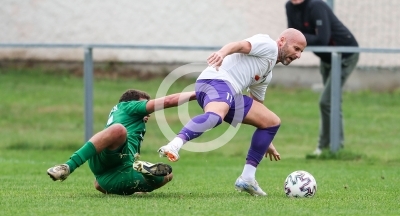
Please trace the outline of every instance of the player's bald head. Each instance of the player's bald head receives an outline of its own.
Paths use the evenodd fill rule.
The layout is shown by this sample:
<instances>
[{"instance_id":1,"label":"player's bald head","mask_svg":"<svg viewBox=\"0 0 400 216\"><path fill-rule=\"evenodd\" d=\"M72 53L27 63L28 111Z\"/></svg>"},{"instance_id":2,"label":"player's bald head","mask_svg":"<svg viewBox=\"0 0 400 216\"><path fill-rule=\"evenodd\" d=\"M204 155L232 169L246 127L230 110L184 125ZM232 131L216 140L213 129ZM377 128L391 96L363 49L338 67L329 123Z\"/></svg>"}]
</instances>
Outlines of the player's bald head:
<instances>
[{"instance_id":1,"label":"player's bald head","mask_svg":"<svg viewBox=\"0 0 400 216\"><path fill-rule=\"evenodd\" d=\"M280 35L278 41L277 39L278 51L278 57L277 62L280 62L284 65L288 65L293 61L301 57L301 54L304 50L307 44L305 36L299 31L295 29L291 28L284 30Z\"/></svg>"},{"instance_id":2,"label":"player's bald head","mask_svg":"<svg viewBox=\"0 0 400 216\"><path fill-rule=\"evenodd\" d=\"M289 28L285 30L280 34L280 38L284 37L286 41L290 43L294 43L302 45L305 47L307 44L305 36L298 30L293 28Z\"/></svg>"}]
</instances>

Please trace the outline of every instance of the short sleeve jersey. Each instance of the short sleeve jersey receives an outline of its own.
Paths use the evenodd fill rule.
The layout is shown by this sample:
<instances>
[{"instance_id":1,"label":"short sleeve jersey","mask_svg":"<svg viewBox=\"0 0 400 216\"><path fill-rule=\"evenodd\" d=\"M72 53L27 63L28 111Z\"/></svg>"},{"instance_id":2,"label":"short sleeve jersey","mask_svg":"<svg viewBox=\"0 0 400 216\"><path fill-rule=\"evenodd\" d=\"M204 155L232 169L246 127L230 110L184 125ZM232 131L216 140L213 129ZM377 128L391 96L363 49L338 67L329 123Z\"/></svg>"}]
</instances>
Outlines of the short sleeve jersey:
<instances>
[{"instance_id":1,"label":"short sleeve jersey","mask_svg":"<svg viewBox=\"0 0 400 216\"><path fill-rule=\"evenodd\" d=\"M266 90L268 85L272 78L272 70L276 63L278 55L278 50L277 43L266 34L258 34L244 40L248 41L251 45L251 51L247 54L236 53L226 56L223 61L221 66L218 71L212 67L207 67L200 75L197 79L217 79L226 80L230 82L237 93L241 93L242 91L247 90L258 99L262 101L264 100Z\"/></svg>"},{"instance_id":2,"label":"short sleeve jersey","mask_svg":"<svg viewBox=\"0 0 400 216\"><path fill-rule=\"evenodd\" d=\"M118 123L122 124L126 128L127 132L127 138L129 142L134 144L140 146L143 140L146 130L145 121L144 123L143 118L148 114L146 110L146 105L148 101L146 100L141 100L138 101L121 102L114 106L111 111L109 115L107 123L105 127L106 128L113 124Z\"/></svg>"}]
</instances>

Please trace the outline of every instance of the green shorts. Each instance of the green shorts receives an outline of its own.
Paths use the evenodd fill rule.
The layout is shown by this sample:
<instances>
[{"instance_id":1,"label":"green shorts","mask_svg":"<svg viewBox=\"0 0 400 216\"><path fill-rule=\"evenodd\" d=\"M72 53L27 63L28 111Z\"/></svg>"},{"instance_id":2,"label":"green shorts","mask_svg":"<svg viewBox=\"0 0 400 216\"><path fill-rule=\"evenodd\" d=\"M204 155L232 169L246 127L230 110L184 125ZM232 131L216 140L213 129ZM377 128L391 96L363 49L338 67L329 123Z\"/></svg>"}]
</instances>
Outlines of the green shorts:
<instances>
[{"instance_id":1,"label":"green shorts","mask_svg":"<svg viewBox=\"0 0 400 216\"><path fill-rule=\"evenodd\" d=\"M118 149L111 151L107 149L88 160L89 166L95 176L98 183L108 194L130 195L136 192L151 192L163 183L164 177L147 176L133 169L134 156L137 148L128 143L126 143Z\"/></svg>"}]
</instances>

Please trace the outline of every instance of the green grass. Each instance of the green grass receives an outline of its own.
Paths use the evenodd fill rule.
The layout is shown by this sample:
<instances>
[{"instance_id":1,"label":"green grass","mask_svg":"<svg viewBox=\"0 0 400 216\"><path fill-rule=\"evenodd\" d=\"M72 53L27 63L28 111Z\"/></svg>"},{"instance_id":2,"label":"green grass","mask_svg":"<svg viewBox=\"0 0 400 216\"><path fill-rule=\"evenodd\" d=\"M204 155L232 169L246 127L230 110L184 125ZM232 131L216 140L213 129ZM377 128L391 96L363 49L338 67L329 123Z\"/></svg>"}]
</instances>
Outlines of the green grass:
<instances>
[{"instance_id":1,"label":"green grass","mask_svg":"<svg viewBox=\"0 0 400 216\"><path fill-rule=\"evenodd\" d=\"M105 212L110 215L126 215L130 214L137 215L243 215L351 215L393 215L398 214L399 198L398 176L400 175L398 164L370 164L360 161L325 161L297 159L286 159L279 162L262 161L257 175L259 183L268 191L269 197L253 197L233 190L234 181L240 173L243 165L243 159L236 157L217 157L213 155L182 152L182 160L174 165L174 180L166 186L156 191L146 195L121 196L115 195L102 195L92 188L93 178L87 166L83 166L71 175L69 179L61 183L51 181L45 173L45 169L70 155L69 151L41 151L33 150L25 152L11 150L0 154L1 174L1 186L0 199L2 215L46 215L50 214L63 215L101 215ZM283 181L289 173L298 169L306 169L314 175L318 183L318 190L316 196L310 199L292 199L284 197L283 188ZM159 160L156 156L150 155L145 158L153 161Z\"/></svg>"},{"instance_id":2,"label":"green grass","mask_svg":"<svg viewBox=\"0 0 400 216\"><path fill-rule=\"evenodd\" d=\"M400 203L399 177L400 173L399 123L400 91L393 91L389 93L361 92L345 92L343 96L346 140L345 149L335 156L325 152L321 158L313 160L306 159L306 154L314 150L317 141L319 117L318 110L318 94L306 89L286 89L274 86L269 88L265 104L281 117L282 125L274 142L282 157L280 162L262 161L257 172L257 181L268 193L268 197L253 197L234 191L233 183L242 170L253 129L249 126L242 126L234 138L228 144L212 152L200 153L181 151L181 161L173 164L175 179L164 187L149 194L128 196L104 195L94 190L93 185L94 178L86 164L79 168L64 183L52 182L44 172L48 167L65 162L74 150L84 143L83 79L61 70L56 73L43 68L2 68L0 73L0 215L105 215L222 215L398 215ZM162 78L145 80L133 77L118 78L118 74L111 74L106 78L97 78L94 87L94 127L96 132L103 128L110 110L122 92L129 88L145 89L153 97ZM317 196L310 199L292 199L284 197L283 182L287 175L295 170L306 170L313 174L318 184ZM162 134L155 120L150 119L140 159L151 161L165 161L157 156L156 149L168 141ZM177 132L181 127L176 108L166 111L171 128ZM226 124L207 133L198 140L206 141L218 136L228 128ZM193 82L193 80L180 80L170 91L177 92ZM191 116L201 112L193 101L189 106Z\"/></svg>"}]
</instances>

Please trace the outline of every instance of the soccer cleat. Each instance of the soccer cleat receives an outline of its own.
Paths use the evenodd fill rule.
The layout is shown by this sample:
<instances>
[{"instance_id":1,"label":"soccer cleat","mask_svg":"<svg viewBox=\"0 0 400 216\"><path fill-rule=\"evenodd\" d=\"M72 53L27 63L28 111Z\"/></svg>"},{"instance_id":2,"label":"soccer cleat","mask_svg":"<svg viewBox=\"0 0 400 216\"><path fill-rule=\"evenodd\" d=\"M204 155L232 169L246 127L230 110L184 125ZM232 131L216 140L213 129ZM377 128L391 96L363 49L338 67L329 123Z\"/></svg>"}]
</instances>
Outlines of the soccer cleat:
<instances>
[{"instance_id":1,"label":"soccer cleat","mask_svg":"<svg viewBox=\"0 0 400 216\"><path fill-rule=\"evenodd\" d=\"M133 165L133 169L146 175L159 176L166 176L171 173L172 173L172 168L170 165L162 163L159 163L153 164L149 162L141 161L135 161Z\"/></svg>"},{"instance_id":2,"label":"soccer cleat","mask_svg":"<svg viewBox=\"0 0 400 216\"><path fill-rule=\"evenodd\" d=\"M68 165L66 164L60 164L62 165L57 165L48 169L47 172L47 173L53 181L64 181L70 174L70 170Z\"/></svg>"},{"instance_id":3,"label":"soccer cleat","mask_svg":"<svg viewBox=\"0 0 400 216\"><path fill-rule=\"evenodd\" d=\"M171 145L166 145L159 148L158 152L160 157L168 157L168 160L172 162L175 162L179 160L179 156L178 152L179 150Z\"/></svg>"},{"instance_id":4,"label":"soccer cleat","mask_svg":"<svg viewBox=\"0 0 400 216\"><path fill-rule=\"evenodd\" d=\"M322 150L321 149L317 147L313 153L313 155L318 156L320 156L322 152Z\"/></svg>"},{"instance_id":5,"label":"soccer cleat","mask_svg":"<svg viewBox=\"0 0 400 216\"><path fill-rule=\"evenodd\" d=\"M244 191L254 196L265 196L267 195L259 186L256 180L252 181L254 182L249 181L245 181L241 176L239 177L238 177L235 183L235 189L240 192Z\"/></svg>"}]
</instances>

